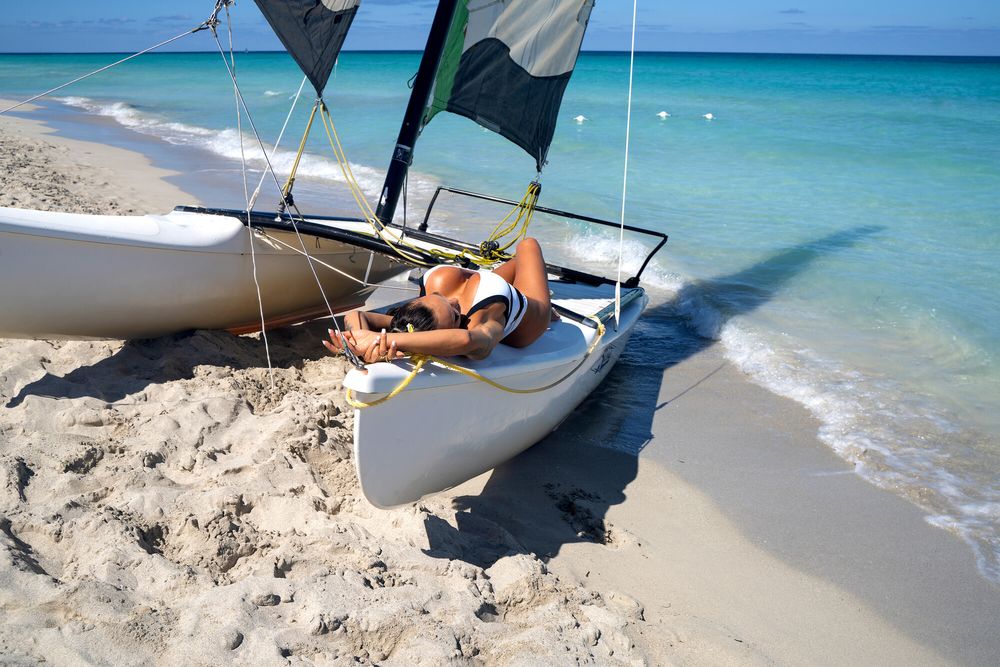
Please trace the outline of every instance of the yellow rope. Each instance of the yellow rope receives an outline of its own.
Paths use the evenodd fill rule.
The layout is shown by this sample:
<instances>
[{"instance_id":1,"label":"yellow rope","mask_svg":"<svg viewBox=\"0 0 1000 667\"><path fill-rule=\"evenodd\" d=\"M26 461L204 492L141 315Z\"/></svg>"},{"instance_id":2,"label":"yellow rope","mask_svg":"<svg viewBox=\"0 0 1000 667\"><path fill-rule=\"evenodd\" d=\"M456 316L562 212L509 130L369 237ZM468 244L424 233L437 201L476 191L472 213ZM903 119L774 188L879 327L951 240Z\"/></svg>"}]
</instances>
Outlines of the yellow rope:
<instances>
[{"instance_id":1,"label":"yellow rope","mask_svg":"<svg viewBox=\"0 0 1000 667\"><path fill-rule=\"evenodd\" d=\"M319 103L318 101L314 106L308 121L288 178L282 190L283 201L287 201L289 195L292 189L300 163L302 157L305 150L307 140L310 133Z\"/></svg>"},{"instance_id":2,"label":"yellow rope","mask_svg":"<svg viewBox=\"0 0 1000 667\"><path fill-rule=\"evenodd\" d=\"M480 266L489 267L512 258L505 252L525 237L541 190L537 181L530 184L525 195L494 229L487 241L482 244L480 253L466 251L456 252L430 248L424 249L405 241L403 237L390 234L378 219L375 212L367 201L347 158L331 115L325 104L320 102L321 116L331 148L337 160L349 189L366 221L370 224L377 235L398 254L414 264L425 267L433 265L414 253L429 255L443 262L457 262L464 258ZM503 237L519 229L518 233L508 243L501 245ZM497 243L499 247L493 251L489 249L489 243ZM506 224L516 212L517 216L512 223Z\"/></svg>"},{"instance_id":3,"label":"yellow rope","mask_svg":"<svg viewBox=\"0 0 1000 667\"><path fill-rule=\"evenodd\" d=\"M347 158L327 108L323 104L322 111L322 119L330 144L349 189L366 221L370 224L378 236L398 254L414 264L427 267L433 265L410 253L402 250L386 234L375 213L366 199ZM412 250L419 251L420 249L404 243L398 243L406 246Z\"/></svg>"},{"instance_id":4,"label":"yellow rope","mask_svg":"<svg viewBox=\"0 0 1000 667\"><path fill-rule=\"evenodd\" d=\"M403 391L412 381L423 367L430 357L415 357L414 369L387 395L374 401L367 403L358 401L354 398L353 391L348 389L346 395L346 400L352 407L359 408L365 408L377 406L390 400Z\"/></svg>"},{"instance_id":5,"label":"yellow rope","mask_svg":"<svg viewBox=\"0 0 1000 667\"><path fill-rule=\"evenodd\" d=\"M515 207L494 229L488 238L486 243L495 242L499 245L503 238L514 232L520 225L520 230L510 242L490 252L489 256L499 257L504 255L505 251L521 240L526 236L541 190L540 184L536 181L529 184L525 195ZM505 227L502 226L517 212L517 217Z\"/></svg>"},{"instance_id":6,"label":"yellow rope","mask_svg":"<svg viewBox=\"0 0 1000 667\"><path fill-rule=\"evenodd\" d=\"M406 377L389 393L385 396L372 402L363 402L356 399L353 390L348 389L346 393L346 400L353 408L362 409L377 406L389 401L403 391L412 381L428 361L432 361L449 369L471 378L485 383L502 391L515 394L527 394L538 393L552 388L562 383L576 372L586 361L594 351L606 332L603 322L593 315L587 317L597 323L597 334L580 362L566 374L556 381L541 387L526 389L512 388L492 380L473 370L453 363L432 355L412 355L411 359L415 361L414 367Z\"/></svg>"}]
</instances>

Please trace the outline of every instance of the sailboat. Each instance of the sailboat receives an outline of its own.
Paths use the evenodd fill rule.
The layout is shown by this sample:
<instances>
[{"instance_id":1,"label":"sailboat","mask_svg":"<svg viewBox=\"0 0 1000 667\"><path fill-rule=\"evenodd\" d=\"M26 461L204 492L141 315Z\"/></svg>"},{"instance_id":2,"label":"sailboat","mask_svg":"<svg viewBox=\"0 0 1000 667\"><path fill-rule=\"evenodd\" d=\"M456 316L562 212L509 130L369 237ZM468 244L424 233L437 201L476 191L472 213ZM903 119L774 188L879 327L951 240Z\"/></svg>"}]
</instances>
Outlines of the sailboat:
<instances>
[{"instance_id":1,"label":"sailboat","mask_svg":"<svg viewBox=\"0 0 1000 667\"><path fill-rule=\"evenodd\" d=\"M362 492L373 505L386 508L407 504L452 487L493 468L537 442L555 428L603 380L619 356L648 300L636 277L628 280L623 291L612 280L549 266L553 305L561 316L536 342L521 350L499 345L488 358L479 361L421 358L377 364L350 372L344 382L354 407L354 459ZM564 91L576 62L594 0L555 1L511 0L502 3L479 0L444 0L439 3L407 113L390 175L404 170L417 134L405 134L408 127L422 127L443 110L465 116L523 148L542 170L552 139ZM630 231L653 234L659 241L639 273L667 237L629 226ZM562 217L583 217L544 209ZM585 217L594 224L612 224Z\"/></svg>"},{"instance_id":2,"label":"sailboat","mask_svg":"<svg viewBox=\"0 0 1000 667\"><path fill-rule=\"evenodd\" d=\"M355 188L362 217L327 217L301 214L290 195L296 169L287 179L277 211L243 210L179 207L167 215L118 218L0 209L0 248L16 247L21 271L36 257L72 283L63 293L50 284L32 287L31 297L15 303L20 315L0 314L0 335L135 337L195 327L247 330L342 310L365 299L378 281L405 270L446 262L473 268L488 267L507 259L506 250L527 233L533 213L650 236L654 245L635 275L625 280L594 275L578 268L547 264L554 307L560 316L536 342L520 350L501 345L482 361L422 356L354 368L343 381L354 413L354 458L363 494L377 507L395 507L452 487L490 469L527 448L549 433L603 380L619 356L648 300L638 278L667 239L663 233L601 219L538 206L539 184L533 180L521 202L443 186L434 195L418 228L393 220L420 133L438 113L463 115L527 151L539 176L547 159L564 93L576 63L595 0L439 0L377 206L373 210ZM350 170L321 95L361 0L254 0L318 94L305 134L318 116L350 184ZM484 242L471 242L429 232L428 221L441 192L509 205L511 213ZM0 290L23 274L5 262L0 265ZM219 0L208 26L215 34L218 16L233 0ZM81 321L66 325L68 307ZM42 311L61 310L54 318Z\"/></svg>"}]
</instances>

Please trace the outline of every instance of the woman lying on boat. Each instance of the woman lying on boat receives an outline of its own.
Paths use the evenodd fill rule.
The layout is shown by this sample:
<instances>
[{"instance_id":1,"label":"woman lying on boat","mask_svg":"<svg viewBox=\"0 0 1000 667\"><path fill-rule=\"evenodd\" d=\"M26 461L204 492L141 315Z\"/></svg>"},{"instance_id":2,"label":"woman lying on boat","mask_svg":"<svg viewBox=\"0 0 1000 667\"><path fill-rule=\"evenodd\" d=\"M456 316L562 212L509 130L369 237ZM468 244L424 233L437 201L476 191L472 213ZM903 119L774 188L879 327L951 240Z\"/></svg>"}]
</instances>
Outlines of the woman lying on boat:
<instances>
[{"instance_id":1,"label":"woman lying on boat","mask_svg":"<svg viewBox=\"0 0 1000 667\"><path fill-rule=\"evenodd\" d=\"M440 265L428 270L421 279L421 296L394 309L387 314L354 310L346 316L344 339L352 351L366 363L385 361L409 354L427 354L443 356L462 355L475 359L485 359L499 343L522 348L538 339L554 319L544 260L538 241L527 237L518 244L514 258L493 270L475 271L454 266ZM330 331L330 341L323 340L324 345L335 354L341 351L340 337Z\"/></svg>"}]
</instances>

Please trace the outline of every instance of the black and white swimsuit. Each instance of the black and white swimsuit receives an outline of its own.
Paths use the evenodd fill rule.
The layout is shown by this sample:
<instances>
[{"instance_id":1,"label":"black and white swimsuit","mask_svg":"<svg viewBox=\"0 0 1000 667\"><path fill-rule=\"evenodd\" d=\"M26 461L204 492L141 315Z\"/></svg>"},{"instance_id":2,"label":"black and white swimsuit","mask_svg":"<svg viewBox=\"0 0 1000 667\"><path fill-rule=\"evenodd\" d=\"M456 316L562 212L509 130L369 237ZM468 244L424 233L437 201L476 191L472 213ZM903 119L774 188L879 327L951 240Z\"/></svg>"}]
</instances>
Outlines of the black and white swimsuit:
<instances>
[{"instance_id":1,"label":"black and white swimsuit","mask_svg":"<svg viewBox=\"0 0 1000 667\"><path fill-rule=\"evenodd\" d=\"M494 303L504 303L506 321L504 326L503 337L505 338L515 331L525 315L527 308L527 298L505 280L491 271L479 269L480 280L472 304L466 316L470 317L476 312ZM426 296L425 284L428 278L433 272L446 265L438 265L426 271L421 279L421 287L420 296Z\"/></svg>"}]
</instances>

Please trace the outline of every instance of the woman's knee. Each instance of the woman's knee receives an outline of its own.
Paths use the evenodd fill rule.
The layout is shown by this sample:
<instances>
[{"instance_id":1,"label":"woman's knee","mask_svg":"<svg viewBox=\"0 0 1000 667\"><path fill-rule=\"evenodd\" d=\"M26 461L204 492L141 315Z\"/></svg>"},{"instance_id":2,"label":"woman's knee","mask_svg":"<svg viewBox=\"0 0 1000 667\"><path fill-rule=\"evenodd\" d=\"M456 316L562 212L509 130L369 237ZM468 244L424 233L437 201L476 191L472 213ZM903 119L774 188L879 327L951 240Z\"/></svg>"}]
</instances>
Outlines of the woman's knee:
<instances>
[{"instance_id":1,"label":"woman's knee","mask_svg":"<svg viewBox=\"0 0 1000 667\"><path fill-rule=\"evenodd\" d=\"M536 252L540 253L541 249L540 245L534 237L526 237L520 241L517 247L517 253L521 253L523 251Z\"/></svg>"}]
</instances>

